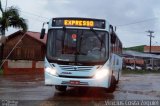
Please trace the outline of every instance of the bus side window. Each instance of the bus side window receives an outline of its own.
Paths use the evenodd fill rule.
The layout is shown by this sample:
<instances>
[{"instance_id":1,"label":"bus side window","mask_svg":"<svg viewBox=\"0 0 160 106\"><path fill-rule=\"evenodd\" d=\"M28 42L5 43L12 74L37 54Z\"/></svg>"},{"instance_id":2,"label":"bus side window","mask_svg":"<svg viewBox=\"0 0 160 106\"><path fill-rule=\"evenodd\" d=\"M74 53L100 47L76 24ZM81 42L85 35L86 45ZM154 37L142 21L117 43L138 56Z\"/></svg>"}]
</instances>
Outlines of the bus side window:
<instances>
[{"instance_id":1,"label":"bus side window","mask_svg":"<svg viewBox=\"0 0 160 106\"><path fill-rule=\"evenodd\" d=\"M115 64L115 56L113 55L112 65L114 66Z\"/></svg>"},{"instance_id":2,"label":"bus side window","mask_svg":"<svg viewBox=\"0 0 160 106\"><path fill-rule=\"evenodd\" d=\"M116 64L117 65L119 65L119 59L117 59Z\"/></svg>"}]
</instances>

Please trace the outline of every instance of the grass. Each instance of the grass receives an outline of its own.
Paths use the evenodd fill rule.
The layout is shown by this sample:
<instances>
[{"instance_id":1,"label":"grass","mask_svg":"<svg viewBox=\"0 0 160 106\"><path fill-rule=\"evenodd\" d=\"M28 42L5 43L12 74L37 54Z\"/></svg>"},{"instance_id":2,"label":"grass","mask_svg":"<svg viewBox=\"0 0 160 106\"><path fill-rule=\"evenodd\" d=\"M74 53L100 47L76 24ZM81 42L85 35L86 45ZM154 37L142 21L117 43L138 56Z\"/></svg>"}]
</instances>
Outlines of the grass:
<instances>
[{"instance_id":1,"label":"grass","mask_svg":"<svg viewBox=\"0 0 160 106\"><path fill-rule=\"evenodd\" d=\"M1 68L0 70L0 75L4 74L3 73L3 70Z\"/></svg>"},{"instance_id":2,"label":"grass","mask_svg":"<svg viewBox=\"0 0 160 106\"><path fill-rule=\"evenodd\" d=\"M144 46L146 45L141 45L139 46L130 47L126 48L123 48L123 50L131 50L139 52L143 52L144 50Z\"/></svg>"},{"instance_id":3,"label":"grass","mask_svg":"<svg viewBox=\"0 0 160 106\"><path fill-rule=\"evenodd\" d=\"M150 71L146 70L131 70L123 69L122 72L122 74L152 74L159 73L160 75L160 71L154 70Z\"/></svg>"}]
</instances>

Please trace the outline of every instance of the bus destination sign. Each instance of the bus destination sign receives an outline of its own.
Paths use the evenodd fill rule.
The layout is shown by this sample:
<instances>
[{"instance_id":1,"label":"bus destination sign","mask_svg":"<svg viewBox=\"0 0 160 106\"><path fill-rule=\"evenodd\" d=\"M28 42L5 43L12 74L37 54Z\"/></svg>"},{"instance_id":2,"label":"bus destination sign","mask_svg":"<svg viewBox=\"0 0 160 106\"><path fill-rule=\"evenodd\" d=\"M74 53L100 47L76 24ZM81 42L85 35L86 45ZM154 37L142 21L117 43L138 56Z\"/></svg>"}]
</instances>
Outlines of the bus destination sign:
<instances>
[{"instance_id":1,"label":"bus destination sign","mask_svg":"<svg viewBox=\"0 0 160 106\"><path fill-rule=\"evenodd\" d=\"M84 20L64 20L64 25L67 26L74 26L87 27L94 27L94 21Z\"/></svg>"},{"instance_id":2,"label":"bus destination sign","mask_svg":"<svg viewBox=\"0 0 160 106\"><path fill-rule=\"evenodd\" d=\"M60 19L54 18L52 22L52 26L55 27L63 26L74 27L85 27L94 28L98 28L105 29L105 20L94 19L90 19L84 18L85 19L81 18L62 18Z\"/></svg>"}]
</instances>

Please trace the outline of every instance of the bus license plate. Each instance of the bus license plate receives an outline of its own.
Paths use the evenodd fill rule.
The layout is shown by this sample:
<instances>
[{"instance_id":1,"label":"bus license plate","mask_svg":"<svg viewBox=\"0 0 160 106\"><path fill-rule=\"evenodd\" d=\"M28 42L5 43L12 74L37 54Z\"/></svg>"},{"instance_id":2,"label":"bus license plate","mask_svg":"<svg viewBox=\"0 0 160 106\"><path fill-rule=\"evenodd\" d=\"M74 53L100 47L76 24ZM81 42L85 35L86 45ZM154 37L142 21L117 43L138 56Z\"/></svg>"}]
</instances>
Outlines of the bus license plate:
<instances>
[{"instance_id":1,"label":"bus license plate","mask_svg":"<svg viewBox=\"0 0 160 106\"><path fill-rule=\"evenodd\" d=\"M69 83L72 85L79 85L80 83L80 81L70 81Z\"/></svg>"}]
</instances>

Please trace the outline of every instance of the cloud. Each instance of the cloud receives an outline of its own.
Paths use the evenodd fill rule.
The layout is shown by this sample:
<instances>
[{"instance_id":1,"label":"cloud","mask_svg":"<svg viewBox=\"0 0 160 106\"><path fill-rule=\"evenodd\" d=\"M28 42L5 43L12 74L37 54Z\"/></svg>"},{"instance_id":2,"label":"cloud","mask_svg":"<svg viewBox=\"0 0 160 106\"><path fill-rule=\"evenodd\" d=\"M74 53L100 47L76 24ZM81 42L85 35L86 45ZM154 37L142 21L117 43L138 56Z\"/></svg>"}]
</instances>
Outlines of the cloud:
<instances>
[{"instance_id":1,"label":"cloud","mask_svg":"<svg viewBox=\"0 0 160 106\"><path fill-rule=\"evenodd\" d=\"M84 17L101 18L105 19L112 24L116 26L117 26L117 34L118 32L119 37L125 46L131 46L135 45L148 44L148 37L146 37L147 33L144 31L149 30L155 30L155 34L156 34L160 33L160 23L159 25L160 20L158 18L154 20L154 17L160 17L160 9L159 4L160 6L160 0L33 0L29 0L25 1L19 0L14 0L14 4L10 2L10 5L14 5L13 4L17 6L21 9L25 11L28 11L35 14L49 18L56 17ZM47 20L40 17L37 19L37 17L27 14L23 13L26 18L28 18L29 22L30 30L32 30L39 31L41 27L41 21L34 21L36 20L42 20L46 21ZM126 24L135 23L133 22L137 22L137 24L126 25ZM160 42L160 38L156 37L157 41L159 40ZM143 22L140 22L144 20L147 20ZM36 23L33 26L32 23ZM125 25L123 26L118 26L119 25Z\"/></svg>"},{"instance_id":2,"label":"cloud","mask_svg":"<svg viewBox=\"0 0 160 106\"><path fill-rule=\"evenodd\" d=\"M137 24L122 26L117 27L117 31L120 37L120 38L124 44L124 46L128 46L144 44L148 44L148 37L146 37L147 33L145 31L150 29L152 30L157 29L157 20L151 19L151 18L159 16L157 12L160 10L159 6L160 2L159 0L110 0L84 0L86 1L78 0L68 0L71 2L64 3L60 2L56 4L54 0L50 1L48 0L48 4L46 5L46 9L51 12L55 12L58 13L58 16L67 17L73 16L80 17L88 17L101 18L105 19L114 25L124 25L128 23L136 22L138 23ZM142 22L138 22L142 20L146 20L147 21ZM146 19L149 19L148 22Z\"/></svg>"},{"instance_id":3,"label":"cloud","mask_svg":"<svg viewBox=\"0 0 160 106\"><path fill-rule=\"evenodd\" d=\"M13 6L17 7L20 11L20 13L21 17L25 18L27 21L29 28L30 31L40 31L42 26L42 23L46 21L47 21L49 20L41 17L47 17L49 16L45 16L42 14L47 13L45 9L44 8L45 4L46 6L47 1L43 0L35 0L37 1L29 0L25 1L19 0L13 0L15 1L8 0L8 5L7 7ZM20 29L17 29L9 28L9 32L8 30L7 35L8 35ZM2 4L3 8L5 6L5 2L4 1L6 0L3 0Z\"/></svg>"}]
</instances>

